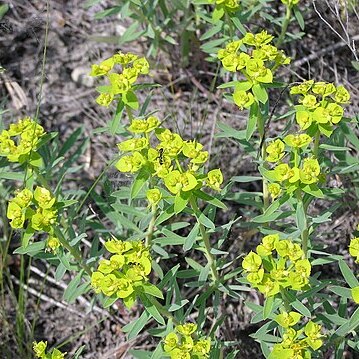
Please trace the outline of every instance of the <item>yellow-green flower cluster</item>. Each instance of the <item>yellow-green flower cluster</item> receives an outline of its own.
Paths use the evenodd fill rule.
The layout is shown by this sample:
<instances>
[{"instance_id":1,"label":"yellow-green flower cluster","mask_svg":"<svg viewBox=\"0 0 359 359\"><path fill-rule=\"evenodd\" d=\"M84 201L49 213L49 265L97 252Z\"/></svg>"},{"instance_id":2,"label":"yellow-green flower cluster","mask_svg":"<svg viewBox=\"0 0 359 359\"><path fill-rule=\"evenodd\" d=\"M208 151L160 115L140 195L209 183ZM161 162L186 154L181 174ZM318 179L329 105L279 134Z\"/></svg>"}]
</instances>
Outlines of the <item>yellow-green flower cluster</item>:
<instances>
[{"instance_id":1,"label":"yellow-green flower cluster","mask_svg":"<svg viewBox=\"0 0 359 359\"><path fill-rule=\"evenodd\" d=\"M64 359L66 353L62 353L61 351L56 348L54 349L50 352L46 352L47 345L47 341L41 341L39 342L33 342L33 350L36 358L47 359Z\"/></svg>"},{"instance_id":2,"label":"yellow-green flower cluster","mask_svg":"<svg viewBox=\"0 0 359 359\"><path fill-rule=\"evenodd\" d=\"M355 263L359 263L359 237L356 237L351 239L349 247L349 251L350 255L356 258L355 261ZM352 288L351 289L351 293L352 297L355 302L355 303L359 304L359 286Z\"/></svg>"},{"instance_id":3,"label":"yellow-green flower cluster","mask_svg":"<svg viewBox=\"0 0 359 359\"><path fill-rule=\"evenodd\" d=\"M60 243L59 239L52 235L50 235L46 241L46 250L53 253L57 253L59 248L61 247L61 243Z\"/></svg>"},{"instance_id":4,"label":"yellow-green flower cluster","mask_svg":"<svg viewBox=\"0 0 359 359\"><path fill-rule=\"evenodd\" d=\"M163 345L164 350L170 358L177 359L204 359L209 357L211 346L211 342L210 338L197 338L195 333L197 329L197 325L192 323L185 323L185 324L176 326L175 330L167 335L164 340Z\"/></svg>"},{"instance_id":5,"label":"yellow-green flower cluster","mask_svg":"<svg viewBox=\"0 0 359 359\"><path fill-rule=\"evenodd\" d=\"M281 289L288 288L294 290L300 290L308 285L311 268L310 262L306 259L303 259L304 254L299 244L295 243L290 240L280 240L279 235L268 235L263 238L261 244L256 247L256 252L251 251L244 259L242 263L242 267L246 273L246 278L251 285L256 288L267 297L273 296L280 292Z\"/></svg>"},{"instance_id":6,"label":"yellow-green flower cluster","mask_svg":"<svg viewBox=\"0 0 359 359\"><path fill-rule=\"evenodd\" d=\"M216 8L222 8L228 11L234 11L238 9L239 7L239 0L210 0L209 3L211 4L215 4L216 6Z\"/></svg>"},{"instance_id":7,"label":"yellow-green flower cluster","mask_svg":"<svg viewBox=\"0 0 359 359\"><path fill-rule=\"evenodd\" d=\"M289 7L293 7L293 6L298 4L300 0L281 0L282 3Z\"/></svg>"},{"instance_id":8,"label":"yellow-green flower cluster","mask_svg":"<svg viewBox=\"0 0 359 359\"><path fill-rule=\"evenodd\" d=\"M24 117L15 124L10 124L9 129L3 130L0 134L0 156L4 156L11 162L17 162L22 163L29 159L30 154L36 151L40 138L45 134L43 127L28 117Z\"/></svg>"},{"instance_id":9,"label":"yellow-green flower cluster","mask_svg":"<svg viewBox=\"0 0 359 359\"><path fill-rule=\"evenodd\" d=\"M284 358L299 359L311 359L311 350L316 351L323 345L323 336L321 333L321 326L313 321L309 321L304 327L304 329L295 330L293 327L298 323L301 318L301 314L294 312L285 313L285 311L284 313L277 315L275 319L277 323L285 329L282 338L282 342L274 345L271 353L268 359L280 359Z\"/></svg>"},{"instance_id":10,"label":"yellow-green flower cluster","mask_svg":"<svg viewBox=\"0 0 359 359\"><path fill-rule=\"evenodd\" d=\"M359 237L352 238L349 246L349 251L350 255L356 258L355 262L358 263L359 263Z\"/></svg>"},{"instance_id":11,"label":"yellow-green flower cluster","mask_svg":"<svg viewBox=\"0 0 359 359\"><path fill-rule=\"evenodd\" d=\"M7 210L7 217L10 221L10 226L15 229L24 228L25 220L29 220L29 227L36 231L42 231L52 233L52 225L56 224L57 216L56 201L50 192L50 191L45 188L37 186L34 192L27 188L16 192L15 196L9 203Z\"/></svg>"},{"instance_id":12,"label":"yellow-green flower cluster","mask_svg":"<svg viewBox=\"0 0 359 359\"><path fill-rule=\"evenodd\" d=\"M136 298L136 289L148 281L148 277L151 271L151 258L149 250L141 241L124 241L113 239L105 242L105 247L111 254L110 259L102 259L99 263L97 270L92 273L91 280L91 284L97 294L102 292L107 297L115 296L122 299L128 308L132 306Z\"/></svg>"},{"instance_id":13,"label":"yellow-green flower cluster","mask_svg":"<svg viewBox=\"0 0 359 359\"><path fill-rule=\"evenodd\" d=\"M257 34L247 33L242 39L230 42L225 48L218 51L218 57L221 61L224 68L231 72L240 72L246 79L246 81L238 82L235 88L233 99L237 106L242 109L250 107L257 100L260 85L273 82L273 72L281 65L290 63L290 59L285 56L284 52L271 44L273 36L268 34L265 30Z\"/></svg>"},{"instance_id":14,"label":"yellow-green flower cluster","mask_svg":"<svg viewBox=\"0 0 359 359\"><path fill-rule=\"evenodd\" d=\"M321 180L321 172L319 163L317 159L313 157L308 157L300 156L310 143L312 139L308 134L290 134L285 137L283 142L280 138L270 142L269 143L266 148L266 161L275 163L274 169L266 171L265 175L271 183L268 189L273 198L278 197L284 188L286 193L292 193L298 188L305 188L305 186L315 186ZM286 155L285 146L289 147L290 158L289 159L289 164L284 162L283 161Z\"/></svg>"},{"instance_id":15,"label":"yellow-green flower cluster","mask_svg":"<svg viewBox=\"0 0 359 359\"><path fill-rule=\"evenodd\" d=\"M300 105L296 105L296 120L301 129L306 131L312 135L318 130L323 134L328 137L333 133L333 125L339 124L344 114L343 105L348 104L350 99L350 93L342 86L336 86L332 83L320 82L314 82L314 80L308 80L297 86L292 87L290 93L296 95L300 95L299 101Z\"/></svg>"},{"instance_id":16,"label":"yellow-green flower cluster","mask_svg":"<svg viewBox=\"0 0 359 359\"><path fill-rule=\"evenodd\" d=\"M137 80L139 75L143 74L144 75L149 73L149 64L145 57L138 57L137 55L130 53L125 54L120 52L103 61L99 64L92 65L92 69L90 75L95 77L100 76L105 76L111 85L107 86L98 87L100 94L96 100L97 103L102 106L109 106L112 101L114 100L115 96L120 95L126 104L126 95L131 91L134 84ZM121 65L121 72L113 72L116 65Z\"/></svg>"},{"instance_id":17,"label":"yellow-green flower cluster","mask_svg":"<svg viewBox=\"0 0 359 359\"><path fill-rule=\"evenodd\" d=\"M171 132L169 129L159 128L160 122L157 117L151 116L146 119L133 119L128 130L134 134L133 138L124 141L118 145L119 151L131 153L122 156L115 166L121 172L136 173L141 170L146 171L149 175L162 180L166 188L173 194L192 191L205 185L215 190L219 191L223 180L223 175L219 169L210 170L206 175L201 174L199 170L208 159L208 152L203 150L203 145L196 141L186 141L178 134ZM161 198L158 192L149 192L148 199L150 203L158 203ZM156 145L152 147L150 141L150 137L154 131Z\"/></svg>"}]
</instances>

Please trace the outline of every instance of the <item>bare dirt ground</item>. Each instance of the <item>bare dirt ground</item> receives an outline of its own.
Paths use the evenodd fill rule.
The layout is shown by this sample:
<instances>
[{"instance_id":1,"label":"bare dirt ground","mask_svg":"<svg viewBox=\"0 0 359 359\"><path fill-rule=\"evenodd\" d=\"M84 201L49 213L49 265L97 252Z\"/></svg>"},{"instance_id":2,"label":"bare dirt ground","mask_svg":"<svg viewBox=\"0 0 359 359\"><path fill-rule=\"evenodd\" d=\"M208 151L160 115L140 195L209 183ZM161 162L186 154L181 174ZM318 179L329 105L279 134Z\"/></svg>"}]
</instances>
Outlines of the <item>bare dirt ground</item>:
<instances>
[{"instance_id":1,"label":"bare dirt ground","mask_svg":"<svg viewBox=\"0 0 359 359\"><path fill-rule=\"evenodd\" d=\"M119 139L91 134L92 130L105 124L110 118L110 111L95 105L96 94L94 81L87 76L91 64L110 56L116 51L129 49L139 54L146 53L146 43L140 42L122 48L94 40L95 36L118 36L120 26L126 26L114 16L98 20L94 18L95 14L113 4L109 1L102 1L100 5L85 9L82 1L50 0L47 14L46 1L9 0L10 9L2 21L0 29L0 65L6 69L0 84L0 106L9 110L3 117L6 123L25 115L35 115L38 102L46 23L49 22L48 43L46 57L45 76L39 118L47 130L58 131L61 138L66 138L78 127L84 126L84 136L92 137L84 160L87 164L81 178L81 183L89 183L95 179L113 153ZM129 312L120 306L110 314L98 307L92 309L88 298L69 305L62 300L62 293L69 278L57 283L51 281L53 270L40 261L29 263L31 278L28 283L27 312L27 328L35 321L35 337L39 340L45 339L51 344L64 344L61 349L73 354L82 344L86 346L82 358L129 358L128 348L151 348L153 342L145 332L132 342L126 342L121 327L140 314L141 308L135 308ZM213 70L209 65L202 73L190 66L185 69L178 68L174 53L171 58L162 53L158 59L152 59L152 79L163 87L155 92L151 108L159 110L160 116L170 115L168 122L185 134L192 137L198 135L211 153L213 166L225 163L225 176L255 174L256 167L240 149L237 144L214 137L217 122L224 122L238 129L245 128L245 116L229 104L224 102L220 91L216 91L210 101L208 78ZM352 93L352 103L348 110L348 116L357 115L359 107L359 73L350 64L359 54L353 46L359 39L359 18L356 12L348 13L348 19L335 13L335 2L322 2L302 1L306 26L304 40L287 43L283 48L294 60L290 68L283 71L281 75L289 82L304 78L312 78L345 85ZM250 313L244 307L244 303L233 301L226 306L228 317L222 332L227 339L233 339L231 333L237 333L242 342L240 358L261 358L259 347L247 336L258 328L250 324ZM323 225L321 239L332 252L346 252L350 234L357 223L358 207L349 205L341 209L330 224ZM16 311L13 298L9 294L6 308L0 308L0 358L18 358L14 338L15 333L14 322ZM252 248L254 244L241 230L233 229L228 245L234 253ZM18 260L15 256L8 259L12 270L12 279L15 289L18 282ZM244 209L235 204L229 204L232 213L239 213L247 220ZM285 125L280 122L272 124L270 137ZM219 221L225 221L232 214L227 212ZM324 204L318 203L314 210L319 211ZM340 178L341 185L346 186L346 178ZM255 293L251 293L251 300L258 301ZM287 104L282 100L277 111ZM294 24L290 31L299 31ZM257 191L255 182L250 189ZM323 271L331 272L328 265ZM254 20L261 26L260 19ZM349 352L347 358L354 358Z\"/></svg>"}]
</instances>

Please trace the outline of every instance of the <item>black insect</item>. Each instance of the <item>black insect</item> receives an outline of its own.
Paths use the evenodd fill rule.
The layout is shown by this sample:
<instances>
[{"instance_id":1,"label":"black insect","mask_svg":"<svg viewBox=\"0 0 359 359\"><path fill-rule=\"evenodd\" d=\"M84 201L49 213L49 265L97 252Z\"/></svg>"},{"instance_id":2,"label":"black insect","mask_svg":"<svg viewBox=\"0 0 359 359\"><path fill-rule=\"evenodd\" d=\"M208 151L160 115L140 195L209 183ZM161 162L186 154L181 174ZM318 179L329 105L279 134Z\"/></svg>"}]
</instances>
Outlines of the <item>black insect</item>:
<instances>
[{"instance_id":1,"label":"black insect","mask_svg":"<svg viewBox=\"0 0 359 359\"><path fill-rule=\"evenodd\" d=\"M8 20L4 20L0 22L0 33L12 33L13 31L13 27L11 23L10 24Z\"/></svg>"},{"instance_id":2,"label":"black insect","mask_svg":"<svg viewBox=\"0 0 359 359\"><path fill-rule=\"evenodd\" d=\"M159 154L157 158L159 162L160 165L163 165L164 163L164 150L163 148L159 148L158 151Z\"/></svg>"}]
</instances>

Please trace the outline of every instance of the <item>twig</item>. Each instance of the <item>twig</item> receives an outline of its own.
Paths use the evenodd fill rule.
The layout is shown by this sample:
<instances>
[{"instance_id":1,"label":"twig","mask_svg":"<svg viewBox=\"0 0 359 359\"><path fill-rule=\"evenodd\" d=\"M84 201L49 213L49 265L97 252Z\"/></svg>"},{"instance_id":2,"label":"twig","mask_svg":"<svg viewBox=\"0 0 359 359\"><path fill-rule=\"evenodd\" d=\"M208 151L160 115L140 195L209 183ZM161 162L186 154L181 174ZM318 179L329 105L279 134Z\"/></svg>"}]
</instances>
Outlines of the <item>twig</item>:
<instances>
[{"instance_id":1,"label":"twig","mask_svg":"<svg viewBox=\"0 0 359 359\"><path fill-rule=\"evenodd\" d=\"M342 41L342 42L337 43L332 45L330 45L322 49L303 58L293 62L291 65L293 67L299 67L303 65L307 62L314 60L329 52L336 50L343 47L348 46L348 44ZM352 41L359 41L359 34L356 35L352 37Z\"/></svg>"},{"instance_id":2,"label":"twig","mask_svg":"<svg viewBox=\"0 0 359 359\"><path fill-rule=\"evenodd\" d=\"M44 301L54 305L60 308L65 309L70 312L79 316L84 317L87 315L82 313L77 310L72 309L72 308L65 304L55 300L47 295L38 293L35 289L32 288L25 284L21 283L20 282L15 276L11 275L11 279L18 285L22 287L23 289L29 293L34 295Z\"/></svg>"},{"instance_id":3,"label":"twig","mask_svg":"<svg viewBox=\"0 0 359 359\"><path fill-rule=\"evenodd\" d=\"M359 61L357 54L355 45L355 41L359 39L359 35L354 36L351 40L348 31L346 30L344 25L343 25L339 14L339 21L347 39L346 39L336 30L334 28L322 15L318 10L316 6L316 2L317 1L313 0L313 6L316 13L323 22L341 39L344 44L344 47L346 44L351 51L356 61ZM338 44L333 45L333 49L337 48L340 43ZM320 52L319 50L318 53ZM320 53L319 56L321 55Z\"/></svg>"}]
</instances>

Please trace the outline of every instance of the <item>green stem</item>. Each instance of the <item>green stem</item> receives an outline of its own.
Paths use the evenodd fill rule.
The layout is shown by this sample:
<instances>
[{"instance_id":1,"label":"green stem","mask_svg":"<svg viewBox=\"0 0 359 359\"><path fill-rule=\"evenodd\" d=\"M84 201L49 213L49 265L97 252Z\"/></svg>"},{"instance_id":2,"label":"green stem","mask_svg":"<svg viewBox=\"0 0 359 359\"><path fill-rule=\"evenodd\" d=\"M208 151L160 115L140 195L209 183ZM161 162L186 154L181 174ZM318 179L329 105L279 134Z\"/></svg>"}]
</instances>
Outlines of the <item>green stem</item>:
<instances>
[{"instance_id":1,"label":"green stem","mask_svg":"<svg viewBox=\"0 0 359 359\"><path fill-rule=\"evenodd\" d=\"M156 205L152 206L152 217L150 222L149 225L146 238L145 239L145 246L147 247L151 247L152 243L153 234L155 225L156 217Z\"/></svg>"},{"instance_id":2,"label":"green stem","mask_svg":"<svg viewBox=\"0 0 359 359\"><path fill-rule=\"evenodd\" d=\"M159 303L157 299L151 296L147 296L147 299L154 305L161 315L162 315L173 321L174 324L177 325L180 323L175 318L163 305Z\"/></svg>"},{"instance_id":3,"label":"green stem","mask_svg":"<svg viewBox=\"0 0 359 359\"><path fill-rule=\"evenodd\" d=\"M74 247L71 246L65 238L61 231L59 227L55 226L54 227L54 232L56 236L60 242L62 246L68 250L75 259L77 263L81 266L88 275L91 276L92 272L90 267L86 264L85 264L82 256L80 251Z\"/></svg>"},{"instance_id":4,"label":"green stem","mask_svg":"<svg viewBox=\"0 0 359 359\"><path fill-rule=\"evenodd\" d=\"M181 166L177 157L175 159L176 166L177 164L177 168L182 174L183 172L183 170Z\"/></svg>"},{"instance_id":5,"label":"green stem","mask_svg":"<svg viewBox=\"0 0 359 359\"><path fill-rule=\"evenodd\" d=\"M117 158L116 158L109 163L108 163L100 174L97 178L93 183L90 188L85 195L83 199L76 209L74 217L76 217L85 203L87 199L90 195L91 193L97 185L109 168L113 165L116 160L117 162Z\"/></svg>"},{"instance_id":6,"label":"green stem","mask_svg":"<svg viewBox=\"0 0 359 359\"><path fill-rule=\"evenodd\" d=\"M309 257L308 256L308 252L309 232L308 225L307 210L307 206L305 206L300 188L296 192L296 196L298 201L298 205L300 203L302 203L303 207L304 217L304 229L301 233L302 249L304 253L305 258Z\"/></svg>"},{"instance_id":7,"label":"green stem","mask_svg":"<svg viewBox=\"0 0 359 359\"><path fill-rule=\"evenodd\" d=\"M291 306L285 294L285 289L281 289L281 296L282 298L285 311L288 313L291 311Z\"/></svg>"},{"instance_id":8,"label":"green stem","mask_svg":"<svg viewBox=\"0 0 359 359\"><path fill-rule=\"evenodd\" d=\"M291 6L287 6L286 13L286 15L283 23L280 35L275 43L276 47L280 47L284 40L291 17L292 13L292 8Z\"/></svg>"},{"instance_id":9,"label":"green stem","mask_svg":"<svg viewBox=\"0 0 359 359\"><path fill-rule=\"evenodd\" d=\"M211 246L210 242L209 235L202 223L200 223L199 219L200 211L198 207L196 199L193 197L191 197L190 202L192 208L195 214L200 231L202 239L204 243L205 254L211 270L212 279L214 283L218 283L219 281L219 275L217 269L215 258L211 252Z\"/></svg>"},{"instance_id":10,"label":"green stem","mask_svg":"<svg viewBox=\"0 0 359 359\"><path fill-rule=\"evenodd\" d=\"M269 199L268 182L267 180L263 175L262 179L262 183L263 201L263 213L269 206ZM262 160L265 161L266 157L266 145L264 141L263 143L261 153ZM263 166L266 167L265 163L264 162Z\"/></svg>"},{"instance_id":11,"label":"green stem","mask_svg":"<svg viewBox=\"0 0 359 359\"><path fill-rule=\"evenodd\" d=\"M263 167L265 168L267 167L265 162L266 158L266 144L264 139L265 133L265 122L263 117L261 113L260 107L258 106L257 118L258 116L257 122L258 130L260 138L260 143L262 144L261 153L261 158L263 162ZM262 177L262 181L263 203L263 213L269 206L269 200L268 183L267 179L263 176Z\"/></svg>"},{"instance_id":12,"label":"green stem","mask_svg":"<svg viewBox=\"0 0 359 359\"><path fill-rule=\"evenodd\" d=\"M319 130L318 130L315 136L314 144L313 153L316 159L317 158L318 158L319 151L320 139L320 134Z\"/></svg>"}]
</instances>

